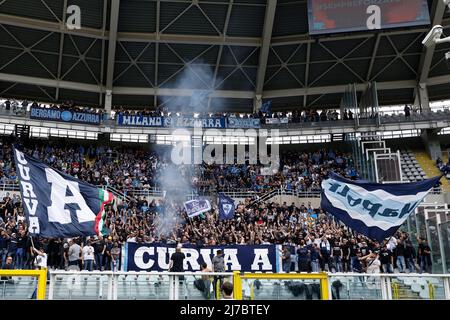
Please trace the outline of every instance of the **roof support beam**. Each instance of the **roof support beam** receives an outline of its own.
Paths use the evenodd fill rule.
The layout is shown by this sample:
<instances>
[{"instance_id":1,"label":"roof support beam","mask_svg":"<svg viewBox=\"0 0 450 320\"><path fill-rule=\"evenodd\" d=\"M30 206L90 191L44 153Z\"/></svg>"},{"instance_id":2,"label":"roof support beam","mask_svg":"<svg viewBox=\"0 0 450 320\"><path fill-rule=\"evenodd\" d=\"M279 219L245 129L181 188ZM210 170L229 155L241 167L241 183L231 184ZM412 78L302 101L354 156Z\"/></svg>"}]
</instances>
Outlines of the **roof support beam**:
<instances>
[{"instance_id":1,"label":"roof support beam","mask_svg":"<svg viewBox=\"0 0 450 320\"><path fill-rule=\"evenodd\" d=\"M100 77L100 81L98 81L102 84L104 83L105 71L104 73L105 67L105 60L106 40L102 38L101 43L101 58L100 62L101 64ZM103 22L102 26L103 34L104 36L106 33L106 29L108 10L108 2L104 0L103 17ZM99 105L103 105L103 94L99 93Z\"/></svg>"},{"instance_id":2,"label":"roof support beam","mask_svg":"<svg viewBox=\"0 0 450 320\"><path fill-rule=\"evenodd\" d=\"M261 108L262 100L262 94L263 90L266 71L272 35L273 26L277 4L277 0L267 0L263 33L262 45L260 51L259 64L257 74L257 78L256 82L255 93L254 112L257 112Z\"/></svg>"},{"instance_id":3,"label":"roof support beam","mask_svg":"<svg viewBox=\"0 0 450 320\"><path fill-rule=\"evenodd\" d=\"M109 37L108 55L107 64L106 87L105 109L107 114L110 114L112 109L112 93L114 74L115 57L117 36L118 22L120 4L120 0L111 0L110 26Z\"/></svg>"},{"instance_id":4,"label":"roof support beam","mask_svg":"<svg viewBox=\"0 0 450 320\"><path fill-rule=\"evenodd\" d=\"M59 80L61 77L62 62L64 46L64 36L65 36L64 32L61 32L60 36L60 40L59 53L58 62L57 79ZM68 3L67 5L68 0L64 0L63 7L63 17L62 21L66 21L67 7ZM55 100L58 101L59 99L59 87L60 86L56 87ZM65 25L63 25L63 28L65 28Z\"/></svg>"},{"instance_id":5,"label":"roof support beam","mask_svg":"<svg viewBox=\"0 0 450 320\"><path fill-rule=\"evenodd\" d=\"M158 89L159 83L158 79L159 69L159 43L155 43L155 54L154 75L154 87ZM156 18L156 24L155 29L157 34L159 35L160 31L160 2L161 1L157 0L156 7L157 5ZM154 104L154 108L157 109L158 107L158 99L157 90L156 93L153 97Z\"/></svg>"},{"instance_id":6,"label":"roof support beam","mask_svg":"<svg viewBox=\"0 0 450 320\"><path fill-rule=\"evenodd\" d=\"M221 59L222 59L223 45L220 45L217 56L216 63L214 70L213 81L213 88L215 88L217 80L217 75L219 70ZM234 0L229 0L229 1L226 18L225 21L222 35L225 37L227 33L232 10L233 6ZM212 100L210 96L208 98L207 110L209 110L210 109L211 101Z\"/></svg>"},{"instance_id":7,"label":"roof support beam","mask_svg":"<svg viewBox=\"0 0 450 320\"><path fill-rule=\"evenodd\" d=\"M305 65L305 86L307 87L309 84L309 76L310 62L311 44L312 43L308 43L307 46L306 67ZM303 98L303 102L302 106L305 108L306 108L307 102L307 95L304 95Z\"/></svg>"}]
</instances>

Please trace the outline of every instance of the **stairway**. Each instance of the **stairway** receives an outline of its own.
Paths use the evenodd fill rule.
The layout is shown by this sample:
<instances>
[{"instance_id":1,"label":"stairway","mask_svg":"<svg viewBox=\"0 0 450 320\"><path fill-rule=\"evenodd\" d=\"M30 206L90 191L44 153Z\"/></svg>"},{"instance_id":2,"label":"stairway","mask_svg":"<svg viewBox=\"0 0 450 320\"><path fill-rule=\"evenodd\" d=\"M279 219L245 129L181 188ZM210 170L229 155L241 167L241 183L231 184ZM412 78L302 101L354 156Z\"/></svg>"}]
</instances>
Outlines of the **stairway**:
<instances>
[{"instance_id":1,"label":"stairway","mask_svg":"<svg viewBox=\"0 0 450 320\"><path fill-rule=\"evenodd\" d=\"M392 296L393 300L415 300L420 299L420 297L419 293L412 290L411 286L405 284L401 282L396 282L396 281L391 284L392 288Z\"/></svg>"},{"instance_id":2,"label":"stairway","mask_svg":"<svg viewBox=\"0 0 450 320\"><path fill-rule=\"evenodd\" d=\"M437 167L436 168L436 164L425 151L414 151L415 156L417 161L425 172L428 177L433 177L441 175L441 173ZM441 179L442 187L443 192L447 193L450 192L450 184L448 180L444 178L445 179Z\"/></svg>"}]
</instances>

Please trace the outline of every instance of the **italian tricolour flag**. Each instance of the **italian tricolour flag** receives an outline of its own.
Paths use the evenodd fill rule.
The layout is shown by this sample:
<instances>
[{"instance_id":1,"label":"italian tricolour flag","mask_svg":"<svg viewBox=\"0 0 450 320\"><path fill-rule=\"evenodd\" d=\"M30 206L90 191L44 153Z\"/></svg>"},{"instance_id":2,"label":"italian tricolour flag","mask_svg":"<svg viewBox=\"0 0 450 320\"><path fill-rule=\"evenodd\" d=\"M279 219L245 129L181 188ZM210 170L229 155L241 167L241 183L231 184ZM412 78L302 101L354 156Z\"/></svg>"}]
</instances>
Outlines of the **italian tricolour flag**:
<instances>
[{"instance_id":1,"label":"italian tricolour flag","mask_svg":"<svg viewBox=\"0 0 450 320\"><path fill-rule=\"evenodd\" d=\"M106 236L106 230L104 230L104 224L106 217L105 205L112 203L114 199L114 197L112 193L104 189L98 189L99 194L100 206L100 210L97 215L95 221L95 231L98 236Z\"/></svg>"}]
</instances>

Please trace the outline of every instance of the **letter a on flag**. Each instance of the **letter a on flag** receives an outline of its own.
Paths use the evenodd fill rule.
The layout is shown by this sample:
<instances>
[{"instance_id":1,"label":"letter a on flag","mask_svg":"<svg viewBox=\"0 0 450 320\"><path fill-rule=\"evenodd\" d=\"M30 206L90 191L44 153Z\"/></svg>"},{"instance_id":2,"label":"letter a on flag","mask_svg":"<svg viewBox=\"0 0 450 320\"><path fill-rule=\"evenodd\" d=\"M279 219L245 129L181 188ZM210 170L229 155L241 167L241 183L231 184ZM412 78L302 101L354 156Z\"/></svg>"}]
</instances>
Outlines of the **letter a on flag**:
<instances>
[{"instance_id":1,"label":"letter a on flag","mask_svg":"<svg viewBox=\"0 0 450 320\"><path fill-rule=\"evenodd\" d=\"M66 238L79 236L106 235L106 231L104 227L104 221L106 217L105 206L111 203L114 199L112 194L106 190L91 185L52 168L14 148L14 155L20 183L20 189L30 233L44 237L62 237Z\"/></svg>"}]
</instances>

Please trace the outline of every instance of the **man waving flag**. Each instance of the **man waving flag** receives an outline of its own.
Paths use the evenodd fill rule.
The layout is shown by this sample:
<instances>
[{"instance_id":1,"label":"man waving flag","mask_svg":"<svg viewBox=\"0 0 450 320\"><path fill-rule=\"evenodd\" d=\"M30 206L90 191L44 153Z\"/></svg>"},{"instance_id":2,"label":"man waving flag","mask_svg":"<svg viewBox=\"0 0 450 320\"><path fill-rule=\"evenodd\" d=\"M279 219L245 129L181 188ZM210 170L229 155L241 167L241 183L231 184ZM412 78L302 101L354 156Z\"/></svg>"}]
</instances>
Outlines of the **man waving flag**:
<instances>
[{"instance_id":1,"label":"man waving flag","mask_svg":"<svg viewBox=\"0 0 450 320\"><path fill-rule=\"evenodd\" d=\"M411 213L415 210L437 182L440 180L441 176L419 182L411 183L378 184L374 183L348 180L332 173L329 178L322 182L321 206L323 210L335 216L350 228L370 238L380 242L394 234L406 220Z\"/></svg>"},{"instance_id":2,"label":"man waving flag","mask_svg":"<svg viewBox=\"0 0 450 320\"><path fill-rule=\"evenodd\" d=\"M14 156L20 183L20 189L30 233L44 237L62 237L67 238L80 236L105 235L104 222L106 217L105 206L113 201L113 195L106 190L88 184L52 168L14 148Z\"/></svg>"}]
</instances>

